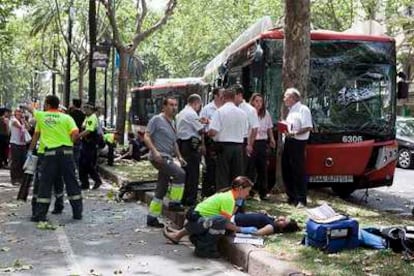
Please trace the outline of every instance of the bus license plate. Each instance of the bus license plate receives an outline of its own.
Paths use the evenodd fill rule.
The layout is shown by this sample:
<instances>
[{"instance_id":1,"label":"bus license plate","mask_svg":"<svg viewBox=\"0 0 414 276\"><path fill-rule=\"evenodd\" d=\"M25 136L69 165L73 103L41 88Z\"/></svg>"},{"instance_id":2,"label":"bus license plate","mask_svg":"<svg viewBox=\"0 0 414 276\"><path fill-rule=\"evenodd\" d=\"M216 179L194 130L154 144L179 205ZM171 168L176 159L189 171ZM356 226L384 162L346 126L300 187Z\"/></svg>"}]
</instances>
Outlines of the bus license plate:
<instances>
[{"instance_id":1,"label":"bus license plate","mask_svg":"<svg viewBox=\"0 0 414 276\"><path fill-rule=\"evenodd\" d=\"M312 183L335 182L338 183L348 183L353 182L353 176L351 175L316 175L314 176L310 176L309 178L309 182Z\"/></svg>"}]
</instances>

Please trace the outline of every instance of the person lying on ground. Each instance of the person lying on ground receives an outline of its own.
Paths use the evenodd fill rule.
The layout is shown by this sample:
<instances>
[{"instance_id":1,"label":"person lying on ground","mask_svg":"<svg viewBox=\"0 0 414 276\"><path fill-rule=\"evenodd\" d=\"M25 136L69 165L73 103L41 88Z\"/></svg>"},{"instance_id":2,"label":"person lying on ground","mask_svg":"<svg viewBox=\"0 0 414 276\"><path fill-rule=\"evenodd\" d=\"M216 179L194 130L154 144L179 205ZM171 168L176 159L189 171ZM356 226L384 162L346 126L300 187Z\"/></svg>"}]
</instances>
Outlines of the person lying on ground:
<instances>
[{"instance_id":1,"label":"person lying on ground","mask_svg":"<svg viewBox=\"0 0 414 276\"><path fill-rule=\"evenodd\" d=\"M195 246L195 254L200 257L220 257L217 248L217 242L219 237L225 234L226 230L234 232L239 232L249 234L256 233L257 227L240 227L231 222L230 220L236 210L236 200L244 199L248 196L253 184L247 177L239 176L234 179L230 188L221 192L219 192L207 198L188 211L186 215L186 221L183 228L179 230L171 230L165 227L163 232L164 236L174 244L178 244L182 238L188 235L190 236L190 240Z\"/></svg>"},{"instance_id":2,"label":"person lying on ground","mask_svg":"<svg viewBox=\"0 0 414 276\"><path fill-rule=\"evenodd\" d=\"M240 227L256 227L258 230L253 235L262 236L269 235L277 233L286 233L299 231L301 230L297 223L294 219L290 219L283 216L275 217L270 216L265 212L260 212L256 213L236 213L233 217L231 221Z\"/></svg>"}]
</instances>

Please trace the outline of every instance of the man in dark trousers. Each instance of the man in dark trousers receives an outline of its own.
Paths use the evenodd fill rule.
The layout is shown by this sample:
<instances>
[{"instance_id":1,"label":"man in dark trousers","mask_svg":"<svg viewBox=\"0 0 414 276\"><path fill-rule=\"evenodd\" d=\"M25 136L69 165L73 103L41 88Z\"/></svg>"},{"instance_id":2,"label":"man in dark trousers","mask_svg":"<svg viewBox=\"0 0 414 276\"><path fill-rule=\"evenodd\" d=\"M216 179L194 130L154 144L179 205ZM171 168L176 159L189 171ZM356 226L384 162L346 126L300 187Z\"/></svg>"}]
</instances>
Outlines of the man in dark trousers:
<instances>
[{"instance_id":1,"label":"man in dark trousers","mask_svg":"<svg viewBox=\"0 0 414 276\"><path fill-rule=\"evenodd\" d=\"M36 154L38 158L37 162L37 166L33 181L32 202L32 217L35 217L36 213L36 202L38 195L40 177L42 173L41 171L42 163L44 157L45 151L45 146L39 141L40 137L40 131L39 126L37 123L36 126L29 149L28 153L30 156L35 148L36 150ZM58 177L55 182L53 186L53 190L55 197L55 202L53 211L50 213L55 214L61 214L64 208L64 185L62 177ZM37 144L38 145L37 150L36 148Z\"/></svg>"},{"instance_id":2,"label":"man in dark trousers","mask_svg":"<svg viewBox=\"0 0 414 276\"><path fill-rule=\"evenodd\" d=\"M237 83L234 88L236 94L235 99L235 104L242 110L246 113L248 122L248 131L245 133L244 138L243 164L244 170L243 175L249 175L248 171L247 171L249 159L253 152L253 148L259 126L259 120L256 109L244 100L244 90L242 86Z\"/></svg>"},{"instance_id":3,"label":"man in dark trousers","mask_svg":"<svg viewBox=\"0 0 414 276\"><path fill-rule=\"evenodd\" d=\"M216 187L217 191L230 186L234 178L243 174L244 170L243 165L243 147L244 137L248 129L248 119L246 113L235 105L235 90L230 88L225 90L223 93L224 105L219 108L213 115L209 128L208 135L215 138L217 152L216 175Z\"/></svg>"},{"instance_id":4,"label":"man in dark trousers","mask_svg":"<svg viewBox=\"0 0 414 276\"><path fill-rule=\"evenodd\" d=\"M40 143L44 145L45 149L44 155L41 166L41 171L46 173L41 173L37 200L36 198L35 214L32 218L32 221L47 221L46 217L51 200L52 187L59 178L63 178L70 203L72 207L73 219L79 220L82 219L82 208L83 210L81 191L76 177L75 168L73 157L73 142L77 139L79 131L72 117L66 114L59 112L59 98L53 95L46 96L44 105L46 111L35 111L34 114L37 124L37 129L40 133Z\"/></svg>"},{"instance_id":5,"label":"man in dark trousers","mask_svg":"<svg viewBox=\"0 0 414 276\"><path fill-rule=\"evenodd\" d=\"M307 205L307 184L305 178L305 151L306 145L313 127L311 113L308 107L300 102L301 95L297 89L293 88L289 88L285 91L284 98L284 102L289 110L286 120L288 127L288 132L285 134L284 147L282 155L282 175L289 204L296 205L299 209Z\"/></svg>"},{"instance_id":6,"label":"man in dark trousers","mask_svg":"<svg viewBox=\"0 0 414 276\"><path fill-rule=\"evenodd\" d=\"M158 176L157 185L154 196L149 207L149 213L147 216L147 226L159 228L163 228L164 224L159 222L158 218L161 214L163 205L163 199L167 192L171 180L172 183L170 193L169 211L184 211L181 201L184 192L185 172L181 167L174 162L173 157L177 157L182 167L186 164L182 157L177 144L177 139L175 126L173 120L177 110L177 100L169 96L163 100L162 112L151 119L148 124L144 137L144 141L150 151L149 158L152 164L158 171Z\"/></svg>"},{"instance_id":7,"label":"man in dark trousers","mask_svg":"<svg viewBox=\"0 0 414 276\"><path fill-rule=\"evenodd\" d=\"M186 106L177 114L177 130L178 144L182 155L187 164L184 168L186 175L184 194L182 204L188 206L192 206L196 204L200 172L201 152L200 153L201 135L204 125L199 121L201 120L198 114L201 108L202 100L198 94L193 94L188 97Z\"/></svg>"},{"instance_id":8,"label":"man in dark trousers","mask_svg":"<svg viewBox=\"0 0 414 276\"><path fill-rule=\"evenodd\" d=\"M218 108L222 106L223 102L223 94L224 88L217 87L213 89L212 93L213 95L213 99L210 103L203 107L200 113L200 117L205 120L207 124L204 129L204 143L202 147L202 152L205 158L205 169L203 173L202 182L202 197L208 197L212 195L216 192L216 181L215 177L216 163L216 148L214 140L210 137L208 135L209 124L214 114Z\"/></svg>"},{"instance_id":9,"label":"man in dark trousers","mask_svg":"<svg viewBox=\"0 0 414 276\"><path fill-rule=\"evenodd\" d=\"M94 184L93 189L96 189L100 187L102 183L102 181L97 171L97 151L99 135L98 132L99 124L98 119L95 113L95 107L91 104L86 104L84 108L86 116L85 120L83 124L83 130L79 136L82 142L81 147L79 167L79 176L81 183L82 189L89 189L90 187L89 181L88 177L91 176L95 183Z\"/></svg>"},{"instance_id":10,"label":"man in dark trousers","mask_svg":"<svg viewBox=\"0 0 414 276\"><path fill-rule=\"evenodd\" d=\"M74 120L78 128L78 129L82 129L82 125L84 121L85 117L85 113L81 110L81 106L82 102L81 99L73 99L72 102L72 107L69 108L69 112L68 113ZM78 140L74 143L74 157L77 169L79 172L79 162L80 156L81 142L82 141Z\"/></svg>"}]
</instances>

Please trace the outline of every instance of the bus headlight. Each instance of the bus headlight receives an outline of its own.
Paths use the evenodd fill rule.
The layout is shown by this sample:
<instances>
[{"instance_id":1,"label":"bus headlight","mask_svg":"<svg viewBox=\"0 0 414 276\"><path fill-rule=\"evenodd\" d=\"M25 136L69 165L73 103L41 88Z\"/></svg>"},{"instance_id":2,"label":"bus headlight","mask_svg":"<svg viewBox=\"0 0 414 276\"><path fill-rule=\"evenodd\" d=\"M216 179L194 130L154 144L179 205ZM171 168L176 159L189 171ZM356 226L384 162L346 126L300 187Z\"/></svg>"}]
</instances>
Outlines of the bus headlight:
<instances>
[{"instance_id":1,"label":"bus headlight","mask_svg":"<svg viewBox=\"0 0 414 276\"><path fill-rule=\"evenodd\" d=\"M398 147L395 143L394 145L389 145L381 147L378 151L378 155L375 167L377 170L382 168L389 164L390 163L396 160L398 156Z\"/></svg>"}]
</instances>

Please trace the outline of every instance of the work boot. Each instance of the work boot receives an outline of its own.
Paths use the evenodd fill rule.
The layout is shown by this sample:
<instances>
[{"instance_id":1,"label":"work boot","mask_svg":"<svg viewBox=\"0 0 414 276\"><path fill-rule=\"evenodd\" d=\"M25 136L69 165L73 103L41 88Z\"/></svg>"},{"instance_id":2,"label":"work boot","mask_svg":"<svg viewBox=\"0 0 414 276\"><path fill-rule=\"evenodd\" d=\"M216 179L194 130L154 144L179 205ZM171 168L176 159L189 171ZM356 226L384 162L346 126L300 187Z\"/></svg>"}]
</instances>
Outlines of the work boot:
<instances>
[{"instance_id":1,"label":"work boot","mask_svg":"<svg viewBox=\"0 0 414 276\"><path fill-rule=\"evenodd\" d=\"M44 221L48 221L47 217L48 207L49 209L49 204L37 203L36 202L35 210L35 214L31 217L31 221L35 222Z\"/></svg>"},{"instance_id":2,"label":"work boot","mask_svg":"<svg viewBox=\"0 0 414 276\"><path fill-rule=\"evenodd\" d=\"M35 222L46 222L49 220L45 217L41 218L42 217L36 216L32 216L30 219L30 221Z\"/></svg>"},{"instance_id":3,"label":"work boot","mask_svg":"<svg viewBox=\"0 0 414 276\"><path fill-rule=\"evenodd\" d=\"M147 226L157 228L164 228L165 225L163 223L159 222L158 218L156 217L152 217L154 216L147 215Z\"/></svg>"},{"instance_id":4,"label":"work boot","mask_svg":"<svg viewBox=\"0 0 414 276\"><path fill-rule=\"evenodd\" d=\"M72 207L73 219L77 220L81 220L82 218L83 204L82 199L77 199L79 200L70 200L70 203Z\"/></svg>"},{"instance_id":5,"label":"work boot","mask_svg":"<svg viewBox=\"0 0 414 276\"><path fill-rule=\"evenodd\" d=\"M74 214L73 217L74 220L82 220L82 214Z\"/></svg>"},{"instance_id":6,"label":"work boot","mask_svg":"<svg viewBox=\"0 0 414 276\"><path fill-rule=\"evenodd\" d=\"M102 184L102 182L95 182L95 183L92 189L95 190L99 188Z\"/></svg>"},{"instance_id":7,"label":"work boot","mask_svg":"<svg viewBox=\"0 0 414 276\"><path fill-rule=\"evenodd\" d=\"M216 250L210 250L203 248L205 249L200 249L196 247L194 251L195 256L199 257L200 258L219 258L221 257L220 253Z\"/></svg>"},{"instance_id":8,"label":"work boot","mask_svg":"<svg viewBox=\"0 0 414 276\"><path fill-rule=\"evenodd\" d=\"M83 183L81 181L81 189L83 190L87 190L91 187L90 186L89 182Z\"/></svg>"},{"instance_id":9,"label":"work boot","mask_svg":"<svg viewBox=\"0 0 414 276\"><path fill-rule=\"evenodd\" d=\"M63 197L58 197L60 198L56 198L53 211L50 213L55 214L62 214L64 208Z\"/></svg>"},{"instance_id":10,"label":"work boot","mask_svg":"<svg viewBox=\"0 0 414 276\"><path fill-rule=\"evenodd\" d=\"M51 213L54 214L62 214L63 210L64 209L59 209L55 207L52 211Z\"/></svg>"}]
</instances>

